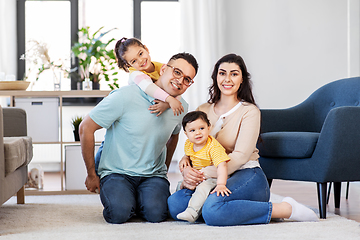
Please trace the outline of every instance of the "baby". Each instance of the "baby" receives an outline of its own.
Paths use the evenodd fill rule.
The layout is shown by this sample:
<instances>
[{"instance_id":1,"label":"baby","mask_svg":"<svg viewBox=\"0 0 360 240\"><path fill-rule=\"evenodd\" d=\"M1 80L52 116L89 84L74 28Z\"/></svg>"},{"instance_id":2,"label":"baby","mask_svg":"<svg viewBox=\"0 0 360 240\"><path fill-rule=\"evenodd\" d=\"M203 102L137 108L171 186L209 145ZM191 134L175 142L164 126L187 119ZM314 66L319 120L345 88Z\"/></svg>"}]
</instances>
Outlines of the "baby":
<instances>
[{"instance_id":1,"label":"baby","mask_svg":"<svg viewBox=\"0 0 360 240\"><path fill-rule=\"evenodd\" d=\"M199 216L203 205L208 195L217 192L218 197L221 193L222 196L231 194L231 191L226 186L228 174L227 173L227 163L230 159L221 145L214 137L210 136L210 123L205 113L201 111L194 111L186 114L183 119L182 123L185 134L188 138L185 143L185 155L179 164L181 173L185 167L190 165L189 158L193 167L198 170L211 165L215 165L217 168L217 179L213 178L208 178L197 186L189 202L187 209L183 212L178 214L176 218L191 222L195 222Z\"/></svg>"}]
</instances>

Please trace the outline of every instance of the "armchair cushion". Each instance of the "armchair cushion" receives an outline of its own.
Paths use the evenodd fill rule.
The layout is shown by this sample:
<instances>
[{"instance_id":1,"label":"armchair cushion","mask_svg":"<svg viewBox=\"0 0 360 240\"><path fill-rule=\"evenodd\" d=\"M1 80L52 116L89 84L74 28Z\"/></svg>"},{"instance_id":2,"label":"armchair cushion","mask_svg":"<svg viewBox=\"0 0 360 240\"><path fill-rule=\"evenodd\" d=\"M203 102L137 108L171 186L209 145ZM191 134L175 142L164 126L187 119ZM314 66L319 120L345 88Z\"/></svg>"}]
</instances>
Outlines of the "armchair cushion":
<instances>
[{"instance_id":1,"label":"armchair cushion","mask_svg":"<svg viewBox=\"0 0 360 240\"><path fill-rule=\"evenodd\" d=\"M268 132L261 134L261 141L258 145L259 153L261 157L266 157L289 158L294 158L298 159L307 158L311 157L313 153L315 148L320 134L315 132Z\"/></svg>"},{"instance_id":2,"label":"armchair cushion","mask_svg":"<svg viewBox=\"0 0 360 240\"><path fill-rule=\"evenodd\" d=\"M4 137L4 144L5 166L5 176L13 172L20 167L24 165L26 165L31 161L33 152L32 151L32 141L31 137Z\"/></svg>"}]
</instances>

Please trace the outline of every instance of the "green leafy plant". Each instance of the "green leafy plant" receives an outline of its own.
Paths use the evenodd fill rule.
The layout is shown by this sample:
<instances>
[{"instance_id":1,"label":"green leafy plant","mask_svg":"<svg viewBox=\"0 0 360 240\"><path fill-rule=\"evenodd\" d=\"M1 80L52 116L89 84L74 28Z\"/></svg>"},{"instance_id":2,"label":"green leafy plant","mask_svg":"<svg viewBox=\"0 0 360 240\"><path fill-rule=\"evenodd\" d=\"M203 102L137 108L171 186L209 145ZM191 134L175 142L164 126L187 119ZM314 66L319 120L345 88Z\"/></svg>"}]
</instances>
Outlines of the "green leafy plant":
<instances>
[{"instance_id":1,"label":"green leafy plant","mask_svg":"<svg viewBox=\"0 0 360 240\"><path fill-rule=\"evenodd\" d=\"M101 39L107 34L112 31L116 29L116 28L111 29L105 32L100 32L104 27L99 28L94 34L90 34L89 27L79 29L79 42L75 43L71 50L74 54L79 59L80 77L82 82L86 77L95 82L100 80L104 77L105 81L110 81L110 76L117 76L117 70L116 58L113 49L107 50L109 44L116 39L113 38L108 41L104 42ZM117 78L113 78L114 83L113 86L109 82L109 85L113 90L115 85L118 89L118 85L116 84Z\"/></svg>"},{"instance_id":2,"label":"green leafy plant","mask_svg":"<svg viewBox=\"0 0 360 240\"><path fill-rule=\"evenodd\" d=\"M73 126L74 130L77 130L78 129L81 122L82 122L83 118L82 116L74 116L76 117L72 118L71 122Z\"/></svg>"}]
</instances>

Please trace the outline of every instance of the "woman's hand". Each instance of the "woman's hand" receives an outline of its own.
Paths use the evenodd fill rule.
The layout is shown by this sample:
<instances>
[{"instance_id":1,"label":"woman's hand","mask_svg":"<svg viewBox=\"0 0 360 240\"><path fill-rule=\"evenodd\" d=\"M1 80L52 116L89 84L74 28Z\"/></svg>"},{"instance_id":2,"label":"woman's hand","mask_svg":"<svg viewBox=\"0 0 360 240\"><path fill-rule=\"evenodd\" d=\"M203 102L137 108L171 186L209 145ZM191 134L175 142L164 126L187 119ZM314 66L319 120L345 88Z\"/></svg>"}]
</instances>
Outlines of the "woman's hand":
<instances>
[{"instance_id":1,"label":"woman's hand","mask_svg":"<svg viewBox=\"0 0 360 240\"><path fill-rule=\"evenodd\" d=\"M205 180L203 173L195 169L190 166L186 166L188 167L185 167L182 173L183 177L183 182L181 186L181 188L186 188L192 190L194 190L198 184Z\"/></svg>"}]
</instances>

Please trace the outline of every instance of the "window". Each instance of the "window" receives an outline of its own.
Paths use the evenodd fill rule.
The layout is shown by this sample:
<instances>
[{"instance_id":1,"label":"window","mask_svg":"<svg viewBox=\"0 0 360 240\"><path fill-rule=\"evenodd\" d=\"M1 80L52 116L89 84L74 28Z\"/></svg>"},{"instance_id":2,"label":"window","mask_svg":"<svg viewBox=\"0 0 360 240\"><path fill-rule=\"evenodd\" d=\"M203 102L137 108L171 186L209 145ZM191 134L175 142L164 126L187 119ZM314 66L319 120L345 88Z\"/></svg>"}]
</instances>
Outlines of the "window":
<instances>
[{"instance_id":1,"label":"window","mask_svg":"<svg viewBox=\"0 0 360 240\"><path fill-rule=\"evenodd\" d=\"M121 39L123 37L133 37L133 0L102 0L100 5L98 0L79 0L79 29L83 27L90 26L90 32L94 33L96 31L101 27L105 27L101 31L104 32L114 28L116 29L105 35L103 38L105 42L113 37L117 40ZM119 79L118 84L121 86L127 85L128 74L123 71L119 71L117 78ZM108 82L100 81L101 89L110 89L108 86ZM114 49L116 41L113 41L109 46L109 48Z\"/></svg>"},{"instance_id":2,"label":"window","mask_svg":"<svg viewBox=\"0 0 360 240\"><path fill-rule=\"evenodd\" d=\"M105 38L112 38L119 39L123 37L136 37L141 39L150 50L152 59L159 62L166 62L171 56L179 51L179 30L180 26L178 0L104 0L100 2L95 0L17 0L18 36L18 57L26 51L26 45L29 39L38 39L50 44L48 45L51 58L55 59L60 57L69 60L66 64L72 68L78 65L76 59L69 56L72 43L77 41L77 37L78 29L88 25L93 32L104 25L104 31L109 30L116 27L117 29L108 34ZM19 59L18 64L18 77L21 78L26 71L25 61ZM77 89L76 82L68 80L68 83L62 82L62 89ZM120 71L120 79L126 79L119 84L121 85L127 85L127 76L125 72ZM100 89L106 89L108 83L103 82ZM49 78L44 72L39 80ZM111 47L114 48L116 42L113 42ZM166 31L161 31L160 27L166 29ZM50 82L43 80L44 84Z\"/></svg>"},{"instance_id":3,"label":"window","mask_svg":"<svg viewBox=\"0 0 360 240\"><path fill-rule=\"evenodd\" d=\"M21 79L25 75L27 67L25 61L20 60L20 56L26 52L27 48L27 41L31 39L39 41L43 41L48 45L49 51L51 54L51 59L56 59L57 56L66 59L67 63L64 64L70 66L70 53L71 42L75 42L77 37L78 25L77 15L78 7L78 0L51 0L47 1L37 0L17 0L17 50L17 54L19 58L18 63L18 79ZM41 78L46 78L46 72L42 74ZM75 89L72 82L71 88L76 90L76 82L75 84ZM76 63L71 66L72 67L76 66ZM47 88L46 84L48 80L43 88Z\"/></svg>"},{"instance_id":4,"label":"window","mask_svg":"<svg viewBox=\"0 0 360 240\"><path fill-rule=\"evenodd\" d=\"M37 41L42 44L46 44L51 61L56 61L60 59L64 60L64 64L66 68L70 68L70 50L71 45L70 30L70 1L26 1L25 6L25 52L33 45L31 41ZM53 82L48 80L53 78L53 73L50 71L44 71L39 77L37 84L34 85L33 90L53 90L54 88ZM37 73L34 71L29 71L29 63L25 63L26 74L29 75L29 79L36 78ZM70 89L70 82L63 84L63 86L68 85ZM39 14L39 9L41 9L41 14Z\"/></svg>"}]
</instances>

